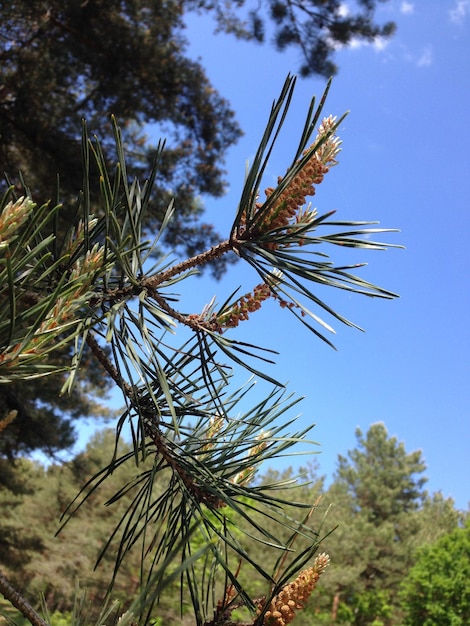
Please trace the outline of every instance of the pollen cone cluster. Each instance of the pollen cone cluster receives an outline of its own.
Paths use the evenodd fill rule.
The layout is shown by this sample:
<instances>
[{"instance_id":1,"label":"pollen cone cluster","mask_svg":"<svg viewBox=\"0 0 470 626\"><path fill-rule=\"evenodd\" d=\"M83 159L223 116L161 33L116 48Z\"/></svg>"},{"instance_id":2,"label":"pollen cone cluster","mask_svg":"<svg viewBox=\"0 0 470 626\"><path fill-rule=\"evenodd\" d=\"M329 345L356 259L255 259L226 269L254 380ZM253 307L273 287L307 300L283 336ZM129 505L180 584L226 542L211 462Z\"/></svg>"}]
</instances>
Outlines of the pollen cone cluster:
<instances>
[{"instance_id":1,"label":"pollen cone cluster","mask_svg":"<svg viewBox=\"0 0 470 626\"><path fill-rule=\"evenodd\" d=\"M271 600L269 607L264 616L263 624L266 626L285 626L291 622L294 618L297 610L304 608L321 574L329 563L329 557L325 552L316 557L314 564L311 568L304 570L295 580L284 587L279 594Z\"/></svg>"},{"instance_id":2,"label":"pollen cone cluster","mask_svg":"<svg viewBox=\"0 0 470 626\"><path fill-rule=\"evenodd\" d=\"M266 199L264 203L257 202L255 206L255 214L254 229L249 233L253 236L258 236L271 231L286 232L296 224L302 223L316 215L314 211L302 211L302 207L306 204L306 198L315 195L315 186L321 183L325 175L333 165L337 163L336 158L340 150L340 139L334 135L334 129L336 118L330 116L324 119L319 128L317 136L312 145L304 151L303 158L308 157L303 165L273 202L269 203L270 197L276 192L275 188L270 187L265 190ZM276 249L280 244L275 241L263 244L270 249ZM246 214L242 216L241 225L242 232L246 232ZM278 184L282 183L284 179L279 176ZM260 220L256 221L256 213L260 214Z\"/></svg>"},{"instance_id":3,"label":"pollen cone cluster","mask_svg":"<svg viewBox=\"0 0 470 626\"><path fill-rule=\"evenodd\" d=\"M247 320L250 314L261 308L262 302L264 301L273 295L268 284L262 283L255 286L254 291L241 297L228 311L217 317L217 324L222 328L232 328L238 326L239 322Z\"/></svg>"}]
</instances>

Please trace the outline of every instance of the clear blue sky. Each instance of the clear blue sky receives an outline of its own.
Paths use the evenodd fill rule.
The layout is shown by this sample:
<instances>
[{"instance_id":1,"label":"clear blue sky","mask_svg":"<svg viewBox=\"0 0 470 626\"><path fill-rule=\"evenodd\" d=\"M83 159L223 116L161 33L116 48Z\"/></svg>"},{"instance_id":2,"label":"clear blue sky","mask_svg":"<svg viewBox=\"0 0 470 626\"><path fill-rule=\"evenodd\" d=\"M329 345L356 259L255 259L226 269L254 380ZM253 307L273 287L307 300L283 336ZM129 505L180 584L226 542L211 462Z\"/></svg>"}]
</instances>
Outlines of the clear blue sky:
<instances>
[{"instance_id":1,"label":"clear blue sky","mask_svg":"<svg viewBox=\"0 0 470 626\"><path fill-rule=\"evenodd\" d=\"M409 452L420 448L427 464L428 489L454 498L458 507L465 508L470 500L470 384L469 349L470 172L468 107L470 100L470 0L430 0L422 2L391 0L380 7L378 19L397 21L398 31L388 45L358 46L337 52L339 75L335 78L325 112L335 114L351 111L339 133L344 142L339 165L328 174L313 201L321 213L337 208L339 218L377 220L385 227L399 228L402 233L385 236L386 240L406 246L406 250L390 250L385 252L349 251L352 262L368 261L362 276L400 294L398 301L373 300L343 293L329 295L329 302L364 328L365 334L335 323L337 353L301 328L288 313L274 307L263 309L236 330L236 338L279 349L281 353L270 373L306 399L302 402L300 424L316 423L311 437L320 443L320 471L331 478L338 454L356 447L355 427L366 431L372 423L383 421L391 435L396 435ZM252 159L271 106L289 72L297 71L298 52L276 53L272 46L241 42L230 37L213 34L213 22L206 17L189 20L190 54L201 60L215 88L232 104L245 135L230 152L226 163L231 189L225 198L215 201L207 199L207 221L213 221L224 236L232 220L242 186L246 161ZM320 95L326 81L316 78L298 81L290 116L267 176L283 175L295 149L311 95ZM219 285L207 278L195 279L184 299L188 309L198 312L216 293L220 303L238 284L248 291L255 283L251 272L238 263Z\"/></svg>"}]
</instances>

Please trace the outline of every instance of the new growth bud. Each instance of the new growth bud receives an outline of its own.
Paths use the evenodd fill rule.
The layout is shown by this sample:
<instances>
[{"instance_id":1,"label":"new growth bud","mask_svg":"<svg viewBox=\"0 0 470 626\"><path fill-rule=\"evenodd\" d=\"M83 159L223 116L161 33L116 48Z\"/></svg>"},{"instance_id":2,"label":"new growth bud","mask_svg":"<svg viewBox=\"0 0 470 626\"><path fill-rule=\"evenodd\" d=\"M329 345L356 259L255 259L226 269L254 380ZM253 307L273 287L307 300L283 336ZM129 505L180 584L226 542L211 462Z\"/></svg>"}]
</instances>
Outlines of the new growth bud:
<instances>
[{"instance_id":1,"label":"new growth bud","mask_svg":"<svg viewBox=\"0 0 470 626\"><path fill-rule=\"evenodd\" d=\"M33 209L36 205L30 198L21 197L14 202L10 201L4 208L0 216L0 247L7 245L13 240L18 230L26 221L30 215Z\"/></svg>"},{"instance_id":2,"label":"new growth bud","mask_svg":"<svg viewBox=\"0 0 470 626\"><path fill-rule=\"evenodd\" d=\"M297 610L304 608L322 573L329 564L329 557L325 552L317 556L312 567L302 571L295 580L284 587L279 594L274 597L271 601L269 607L264 616L263 623L266 626L285 626L291 622L294 618Z\"/></svg>"}]
</instances>

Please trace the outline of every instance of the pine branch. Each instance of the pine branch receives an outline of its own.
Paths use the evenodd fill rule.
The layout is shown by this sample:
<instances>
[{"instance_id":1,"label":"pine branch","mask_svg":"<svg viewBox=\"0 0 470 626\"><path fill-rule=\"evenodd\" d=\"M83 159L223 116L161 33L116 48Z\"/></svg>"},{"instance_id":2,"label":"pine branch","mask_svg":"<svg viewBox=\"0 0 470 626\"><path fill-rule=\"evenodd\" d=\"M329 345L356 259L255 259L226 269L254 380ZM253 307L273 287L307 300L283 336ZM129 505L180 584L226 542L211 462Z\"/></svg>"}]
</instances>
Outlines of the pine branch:
<instances>
[{"instance_id":1,"label":"pine branch","mask_svg":"<svg viewBox=\"0 0 470 626\"><path fill-rule=\"evenodd\" d=\"M0 591L3 595L14 607L18 609L27 620L34 626L49 626L39 615L29 603L9 582L2 572L0 570Z\"/></svg>"},{"instance_id":2,"label":"pine branch","mask_svg":"<svg viewBox=\"0 0 470 626\"><path fill-rule=\"evenodd\" d=\"M95 356L109 375L129 400L135 400L132 388L123 378L119 373L111 361L100 346L91 332L87 332L86 341Z\"/></svg>"},{"instance_id":3,"label":"pine branch","mask_svg":"<svg viewBox=\"0 0 470 626\"><path fill-rule=\"evenodd\" d=\"M277 393L279 382L254 369L249 361L253 356L270 363L259 351L271 351L228 337L230 331L272 298L328 343L314 324L334 333L332 328L304 304L310 302L349 326L355 326L321 300L313 288L328 286L373 297L391 298L395 295L348 272L361 264L333 263L323 251L325 245L381 250L389 246L369 239L370 235L387 230L362 228L369 223L330 221L331 213L320 215L306 202L336 162L341 142L335 134L343 118L326 117L317 128L329 84L317 108L312 99L296 154L275 188L268 187L259 199L268 162L291 101L294 80L289 76L278 101L274 103L261 143L247 176L228 239L195 256L173 265L162 260L148 270L149 260L174 212L170 204L154 244L145 241L143 215L148 209L157 168L143 185L129 181L120 130L114 126L118 159L114 179L98 142L90 142L84 129L83 152L86 176L93 156L100 174L102 217L94 218L87 184L82 198L83 221L72 227L60 247L55 232L44 242L40 236L51 217L45 208L35 214L29 201L9 203L3 212L4 260L0 257L1 295L9 306L9 315L0 316L0 329L6 337L0 363L9 376L35 376L44 359L59 344L75 348L64 392L72 388L86 345L123 394L127 406L116 427L116 451L110 464L90 479L66 511L68 519L119 465L153 456L153 468L134 477L111 498L110 504L131 493L132 497L98 560L117 538L115 575L130 549L141 541L143 555L152 551L148 584L140 598L151 607L166 584L184 572L199 625L210 616L209 591L216 588L216 572L224 570L229 591L212 623L229 623L231 610L238 601L256 613L255 624L278 618L286 606L293 618L293 604L301 605L313 588L327 561L321 561L317 569L306 567L318 548L320 534L309 527L310 505L272 496L273 486L253 488L253 479L261 463L284 455L295 443L304 442L311 425L299 432L286 434L294 420L283 416L298 400L286 402ZM180 311L173 286L196 273L196 269L232 251L255 270L259 280L241 297L236 288L220 307L212 300L199 314ZM236 365L272 382L276 389L247 412L233 411L251 387L231 393L228 366L219 361L220 353ZM248 553L230 514L238 516L258 541L283 552L273 570ZM245 563L268 583L266 598L256 603L232 567L233 557ZM133 451L117 458L118 442L126 421L132 429ZM177 348L168 337L178 323L191 338ZM202 572L192 566L198 555L190 541L204 541ZM291 559L294 541L302 535L309 545ZM297 522L285 508L309 509L302 522ZM165 564L173 563L177 554L182 565L169 576ZM301 571L302 597L295 596L294 583ZM275 523L275 531L264 526L253 512ZM286 531L293 533L287 543L283 537ZM150 523L155 537L149 542ZM324 227L335 229L321 236ZM112 347L109 354L100 341ZM25 368L13 373L13 365ZM163 479L155 491L156 478ZM23 220L19 229L18 213Z\"/></svg>"},{"instance_id":4,"label":"pine branch","mask_svg":"<svg viewBox=\"0 0 470 626\"><path fill-rule=\"evenodd\" d=\"M154 277L148 278L143 281L143 287L156 288L163 283L195 267L199 267L221 257L229 251L237 252L237 247L233 240L226 240L197 255L183 261Z\"/></svg>"},{"instance_id":5,"label":"pine branch","mask_svg":"<svg viewBox=\"0 0 470 626\"><path fill-rule=\"evenodd\" d=\"M214 508L219 508L225 506L225 503L198 484L196 482L178 461L178 457L167 446L161 433L155 425L155 415L157 411L150 409L145 401L138 397L131 386L125 381L111 361L102 349L93 335L89 332L86 339L87 343L95 356L104 368L131 403L136 410L143 416L148 416L143 422L146 433L152 440L156 450L161 456L172 470L177 473L188 490L197 502L206 504Z\"/></svg>"}]
</instances>

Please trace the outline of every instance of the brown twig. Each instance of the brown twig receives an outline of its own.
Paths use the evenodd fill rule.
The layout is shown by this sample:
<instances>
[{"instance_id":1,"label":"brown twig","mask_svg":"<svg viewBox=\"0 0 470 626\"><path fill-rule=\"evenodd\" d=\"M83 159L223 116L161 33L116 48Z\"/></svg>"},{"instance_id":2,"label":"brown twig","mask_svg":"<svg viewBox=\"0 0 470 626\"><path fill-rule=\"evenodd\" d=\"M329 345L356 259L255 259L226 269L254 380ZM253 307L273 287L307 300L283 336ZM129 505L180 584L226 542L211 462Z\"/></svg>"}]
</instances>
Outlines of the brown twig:
<instances>
[{"instance_id":1,"label":"brown twig","mask_svg":"<svg viewBox=\"0 0 470 626\"><path fill-rule=\"evenodd\" d=\"M86 341L88 345L97 359L117 385L130 400L134 399L133 389L123 378L100 346L92 333L88 332L86 337Z\"/></svg>"},{"instance_id":2,"label":"brown twig","mask_svg":"<svg viewBox=\"0 0 470 626\"><path fill-rule=\"evenodd\" d=\"M230 251L236 252L241 243L233 238L222 242L206 251L183 261L172 266L160 273L153 276L143 278L136 283L125 287L112 289L93 296L90 301L90 305L94 307L106 301L110 301L116 303L129 297L137 296L144 290L152 291L152 296L160 302L164 299L156 296L158 287L174 277L195 267L201 266L220 257ZM165 310L173 317L183 323L187 323L186 318L178 313L166 305Z\"/></svg>"},{"instance_id":3,"label":"brown twig","mask_svg":"<svg viewBox=\"0 0 470 626\"><path fill-rule=\"evenodd\" d=\"M155 289L161 284L182 273L195 267L203 265L221 256L231 250L236 251L236 246L232 240L226 240L204 252L183 261L171 267L157 275L143 280L141 285L145 288L147 287Z\"/></svg>"},{"instance_id":4,"label":"brown twig","mask_svg":"<svg viewBox=\"0 0 470 626\"><path fill-rule=\"evenodd\" d=\"M20 611L25 618L34 626L49 626L39 615L24 597L17 591L14 588L8 581L1 571L0 573L0 591L5 598L16 608Z\"/></svg>"},{"instance_id":5,"label":"brown twig","mask_svg":"<svg viewBox=\"0 0 470 626\"><path fill-rule=\"evenodd\" d=\"M221 508L226 504L206 491L198 485L180 464L177 457L173 454L167 446L158 430L154 434L147 430L147 433L152 437L157 451L162 457L173 471L177 473L188 490L195 498L198 502L206 504L215 508ZM98 360L117 385L124 393L134 406L139 404L139 399L133 391L132 387L124 380L98 343L94 336L89 332L86 340L93 353ZM148 414L149 410L146 406L144 413Z\"/></svg>"},{"instance_id":6,"label":"brown twig","mask_svg":"<svg viewBox=\"0 0 470 626\"><path fill-rule=\"evenodd\" d=\"M171 452L165 443L160 433L156 433L153 438L153 442L157 450L172 470L177 473L185 486L192 495L199 503L203 503L212 508L222 508L226 506L226 503L207 491L202 487L197 484L194 480L179 463L177 458Z\"/></svg>"}]
</instances>

